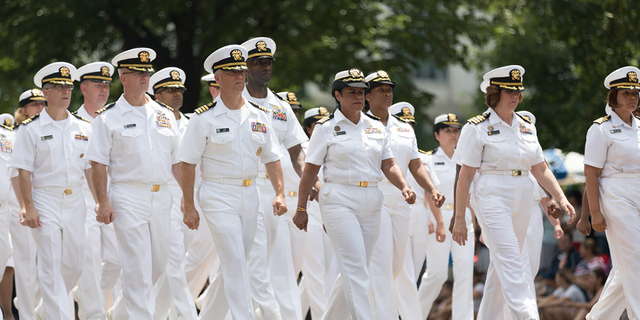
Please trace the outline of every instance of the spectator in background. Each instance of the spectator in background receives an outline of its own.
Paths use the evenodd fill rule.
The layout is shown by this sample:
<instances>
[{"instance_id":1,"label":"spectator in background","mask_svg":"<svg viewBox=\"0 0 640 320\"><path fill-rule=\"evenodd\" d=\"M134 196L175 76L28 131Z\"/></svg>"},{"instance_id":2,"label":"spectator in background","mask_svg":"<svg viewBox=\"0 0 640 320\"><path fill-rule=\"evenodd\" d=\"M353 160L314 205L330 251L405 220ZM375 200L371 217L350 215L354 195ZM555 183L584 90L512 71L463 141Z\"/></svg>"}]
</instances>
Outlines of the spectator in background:
<instances>
[{"instance_id":1,"label":"spectator in background","mask_svg":"<svg viewBox=\"0 0 640 320\"><path fill-rule=\"evenodd\" d=\"M481 300L482 300L484 289L484 282L482 278L482 275L476 271L474 271L473 280L473 290L474 312L476 318L477 316Z\"/></svg>"},{"instance_id":2,"label":"spectator in background","mask_svg":"<svg viewBox=\"0 0 640 320\"><path fill-rule=\"evenodd\" d=\"M571 271L566 270L562 270L558 272L557 271L555 280L558 286L554 291L552 295L538 299L538 306L540 310L540 314L542 318L547 319L569 320L574 318L575 312L574 307L567 307L566 302L573 302L586 303L586 297L580 288L576 285L570 282L570 277Z\"/></svg>"},{"instance_id":3,"label":"spectator in background","mask_svg":"<svg viewBox=\"0 0 640 320\"><path fill-rule=\"evenodd\" d=\"M433 306L427 319L434 320L450 320L452 316L452 299L453 281L446 281L443 286L439 296L434 302Z\"/></svg>"},{"instance_id":4,"label":"spectator in background","mask_svg":"<svg viewBox=\"0 0 640 320\"><path fill-rule=\"evenodd\" d=\"M571 281L583 289L588 290L592 285L589 273L595 270L602 270L606 275L609 269L607 263L603 257L598 255L598 248L595 240L588 238L581 246L579 252L582 259L575 268L572 276L571 274Z\"/></svg>"},{"instance_id":5,"label":"spectator in background","mask_svg":"<svg viewBox=\"0 0 640 320\"><path fill-rule=\"evenodd\" d=\"M579 219L574 219L573 223L569 223L569 218L567 215L563 215L561 219L562 225L566 233L572 233L574 243L583 243L586 238L583 234L579 232L576 227ZM582 192L580 191L578 186L570 186L566 192L566 196L569 202L573 205L576 210L576 217L580 217L582 210Z\"/></svg>"},{"instance_id":6,"label":"spectator in background","mask_svg":"<svg viewBox=\"0 0 640 320\"><path fill-rule=\"evenodd\" d=\"M548 278L553 279L555 275L558 270L568 270L573 271L578 264L581 260L579 253L575 249L573 245L573 240L572 233L568 232L565 232L564 236L558 240L558 248L559 252L557 255L548 271L541 274L541 278Z\"/></svg>"},{"instance_id":7,"label":"spectator in background","mask_svg":"<svg viewBox=\"0 0 640 320\"><path fill-rule=\"evenodd\" d=\"M589 298L589 302L579 302L571 301L564 304L568 307L573 307L575 312L574 320L581 320L585 318L589 311L595 304L598 300L602 292L606 279L606 275L604 271L600 269L596 269L591 271L588 275L588 286L587 290ZM614 319L618 319L616 316Z\"/></svg>"}]
</instances>

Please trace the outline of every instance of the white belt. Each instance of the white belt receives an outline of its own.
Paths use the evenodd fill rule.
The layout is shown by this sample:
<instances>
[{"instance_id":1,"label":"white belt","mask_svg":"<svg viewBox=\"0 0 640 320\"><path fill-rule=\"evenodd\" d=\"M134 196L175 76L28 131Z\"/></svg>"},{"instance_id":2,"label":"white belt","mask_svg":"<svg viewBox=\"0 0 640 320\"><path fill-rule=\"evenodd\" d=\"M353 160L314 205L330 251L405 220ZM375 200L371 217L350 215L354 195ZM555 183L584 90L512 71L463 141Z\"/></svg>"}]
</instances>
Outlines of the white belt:
<instances>
[{"instance_id":1,"label":"white belt","mask_svg":"<svg viewBox=\"0 0 640 320\"><path fill-rule=\"evenodd\" d=\"M443 209L449 210L453 210L454 208L454 204L446 204L442 206L445 208Z\"/></svg>"},{"instance_id":2,"label":"white belt","mask_svg":"<svg viewBox=\"0 0 640 320\"><path fill-rule=\"evenodd\" d=\"M490 175L509 176L527 176L529 175L529 171L523 170L486 170L484 171L480 171L481 176L482 175Z\"/></svg>"},{"instance_id":3,"label":"white belt","mask_svg":"<svg viewBox=\"0 0 640 320\"><path fill-rule=\"evenodd\" d=\"M143 189L148 190L153 192L157 192L161 190L162 189L166 189L167 185L167 183L155 184L149 184L131 181L123 181L121 182L117 182L123 184L127 184L142 188Z\"/></svg>"},{"instance_id":4,"label":"white belt","mask_svg":"<svg viewBox=\"0 0 640 320\"><path fill-rule=\"evenodd\" d=\"M286 195L290 197L297 197L298 193L297 195L297 191L290 191L286 192Z\"/></svg>"},{"instance_id":5,"label":"white belt","mask_svg":"<svg viewBox=\"0 0 640 320\"><path fill-rule=\"evenodd\" d=\"M604 176L602 177L609 178L640 178L640 173L615 173L617 174L612 174Z\"/></svg>"},{"instance_id":6,"label":"white belt","mask_svg":"<svg viewBox=\"0 0 640 320\"><path fill-rule=\"evenodd\" d=\"M211 181L226 185L241 186L245 187L247 186L251 186L252 182L252 179L229 178L228 178L219 178L215 179L206 179L206 181Z\"/></svg>"},{"instance_id":7,"label":"white belt","mask_svg":"<svg viewBox=\"0 0 640 320\"><path fill-rule=\"evenodd\" d=\"M365 187L374 187L378 185L378 183L376 182L361 181L349 182L339 182L329 181L330 183L334 183L352 186Z\"/></svg>"},{"instance_id":8,"label":"white belt","mask_svg":"<svg viewBox=\"0 0 640 320\"><path fill-rule=\"evenodd\" d=\"M36 189L43 190L47 192L56 193L54 194L72 195L73 193L73 188L53 187L33 187ZM83 188L81 187L77 187L76 190L80 190Z\"/></svg>"}]
</instances>

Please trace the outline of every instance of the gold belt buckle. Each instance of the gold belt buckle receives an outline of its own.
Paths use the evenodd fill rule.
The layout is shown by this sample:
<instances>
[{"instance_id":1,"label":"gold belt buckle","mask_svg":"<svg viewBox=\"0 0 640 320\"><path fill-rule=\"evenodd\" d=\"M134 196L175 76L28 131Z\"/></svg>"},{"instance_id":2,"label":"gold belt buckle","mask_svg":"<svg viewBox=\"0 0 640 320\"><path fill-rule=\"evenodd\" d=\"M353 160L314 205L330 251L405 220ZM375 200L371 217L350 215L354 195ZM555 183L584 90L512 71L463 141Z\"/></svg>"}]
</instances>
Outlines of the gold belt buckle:
<instances>
[{"instance_id":1,"label":"gold belt buckle","mask_svg":"<svg viewBox=\"0 0 640 320\"><path fill-rule=\"evenodd\" d=\"M358 184L359 187L368 187L368 182L366 181L360 181Z\"/></svg>"},{"instance_id":2,"label":"gold belt buckle","mask_svg":"<svg viewBox=\"0 0 640 320\"><path fill-rule=\"evenodd\" d=\"M454 208L454 204L447 204L446 206L446 210L453 210Z\"/></svg>"},{"instance_id":3,"label":"gold belt buckle","mask_svg":"<svg viewBox=\"0 0 640 320\"><path fill-rule=\"evenodd\" d=\"M69 188L65 188L63 192L64 195L72 195L73 189Z\"/></svg>"},{"instance_id":4,"label":"gold belt buckle","mask_svg":"<svg viewBox=\"0 0 640 320\"><path fill-rule=\"evenodd\" d=\"M292 197L296 197L297 196L297 192L293 191L289 191L288 194L288 196Z\"/></svg>"},{"instance_id":5,"label":"gold belt buckle","mask_svg":"<svg viewBox=\"0 0 640 320\"><path fill-rule=\"evenodd\" d=\"M151 191L154 192L158 192L160 189L160 185L156 184L155 183L152 187Z\"/></svg>"},{"instance_id":6,"label":"gold belt buckle","mask_svg":"<svg viewBox=\"0 0 640 320\"><path fill-rule=\"evenodd\" d=\"M250 186L252 182L251 179L244 179L242 183L242 186Z\"/></svg>"},{"instance_id":7,"label":"gold belt buckle","mask_svg":"<svg viewBox=\"0 0 640 320\"><path fill-rule=\"evenodd\" d=\"M512 170L512 176L520 176L522 175L522 171L520 170Z\"/></svg>"}]
</instances>

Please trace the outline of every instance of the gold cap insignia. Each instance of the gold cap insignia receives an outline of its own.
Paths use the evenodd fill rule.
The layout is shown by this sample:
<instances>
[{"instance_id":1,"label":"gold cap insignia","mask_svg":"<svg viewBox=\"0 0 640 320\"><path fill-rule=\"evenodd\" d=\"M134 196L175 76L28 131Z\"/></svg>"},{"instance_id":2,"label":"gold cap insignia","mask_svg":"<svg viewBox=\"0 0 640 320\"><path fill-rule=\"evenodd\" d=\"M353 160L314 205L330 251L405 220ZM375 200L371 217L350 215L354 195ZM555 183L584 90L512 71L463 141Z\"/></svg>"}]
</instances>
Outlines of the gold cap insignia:
<instances>
[{"instance_id":1,"label":"gold cap insignia","mask_svg":"<svg viewBox=\"0 0 640 320\"><path fill-rule=\"evenodd\" d=\"M70 75L70 70L66 67L62 66L64 67L60 67L59 71L62 77L69 77Z\"/></svg>"},{"instance_id":2,"label":"gold cap insignia","mask_svg":"<svg viewBox=\"0 0 640 320\"><path fill-rule=\"evenodd\" d=\"M149 53L145 51L142 51L138 54L140 61L145 63L150 61L150 57Z\"/></svg>"},{"instance_id":3,"label":"gold cap insignia","mask_svg":"<svg viewBox=\"0 0 640 320\"><path fill-rule=\"evenodd\" d=\"M39 97L43 96L43 94L41 90L35 88L31 90L32 97L33 96L41 96Z\"/></svg>"},{"instance_id":4,"label":"gold cap insignia","mask_svg":"<svg viewBox=\"0 0 640 320\"><path fill-rule=\"evenodd\" d=\"M362 77L362 74L360 70L355 68L349 70L349 74L353 77Z\"/></svg>"},{"instance_id":5,"label":"gold cap insignia","mask_svg":"<svg viewBox=\"0 0 640 320\"><path fill-rule=\"evenodd\" d=\"M385 71L381 70L377 72L378 76L380 77L387 78L389 77L387 73Z\"/></svg>"},{"instance_id":6,"label":"gold cap insignia","mask_svg":"<svg viewBox=\"0 0 640 320\"><path fill-rule=\"evenodd\" d=\"M170 77L171 75L172 80L180 80L180 73L178 71L174 70L170 72Z\"/></svg>"},{"instance_id":7,"label":"gold cap insignia","mask_svg":"<svg viewBox=\"0 0 640 320\"><path fill-rule=\"evenodd\" d=\"M288 91L287 96L289 100L289 101L293 102L297 101L297 98L294 92L289 92Z\"/></svg>"},{"instance_id":8,"label":"gold cap insignia","mask_svg":"<svg viewBox=\"0 0 640 320\"><path fill-rule=\"evenodd\" d=\"M510 72L510 73L512 80L520 80L521 78L521 74L520 70L516 69L515 69Z\"/></svg>"},{"instance_id":9,"label":"gold cap insignia","mask_svg":"<svg viewBox=\"0 0 640 320\"><path fill-rule=\"evenodd\" d=\"M335 126L334 129L336 131L340 131L341 128L339 126Z\"/></svg>"},{"instance_id":10,"label":"gold cap insignia","mask_svg":"<svg viewBox=\"0 0 640 320\"><path fill-rule=\"evenodd\" d=\"M256 44L256 48L261 52L263 51L267 51L267 45L265 41L258 41Z\"/></svg>"},{"instance_id":11,"label":"gold cap insignia","mask_svg":"<svg viewBox=\"0 0 640 320\"><path fill-rule=\"evenodd\" d=\"M449 121L453 122L457 122L458 120L457 121L457 116L454 114L451 113L447 116L449 117Z\"/></svg>"},{"instance_id":12,"label":"gold cap insignia","mask_svg":"<svg viewBox=\"0 0 640 320\"><path fill-rule=\"evenodd\" d=\"M637 83L638 81L637 75L636 72L632 71L627 74L627 75L630 82L634 82Z\"/></svg>"},{"instance_id":13,"label":"gold cap insignia","mask_svg":"<svg viewBox=\"0 0 640 320\"><path fill-rule=\"evenodd\" d=\"M412 116L411 113L410 108L406 107L404 107L402 108L403 116Z\"/></svg>"},{"instance_id":14,"label":"gold cap insignia","mask_svg":"<svg viewBox=\"0 0 640 320\"><path fill-rule=\"evenodd\" d=\"M319 114L323 116L328 116L328 112L326 108L324 107L319 107Z\"/></svg>"},{"instance_id":15,"label":"gold cap insignia","mask_svg":"<svg viewBox=\"0 0 640 320\"><path fill-rule=\"evenodd\" d=\"M238 49L236 49L231 51L231 55L235 61L239 61L242 60L242 51Z\"/></svg>"},{"instance_id":16,"label":"gold cap insignia","mask_svg":"<svg viewBox=\"0 0 640 320\"><path fill-rule=\"evenodd\" d=\"M109 68L107 66L103 66L102 68L101 66L101 72L102 76L108 77L109 76L110 76Z\"/></svg>"},{"instance_id":17,"label":"gold cap insignia","mask_svg":"<svg viewBox=\"0 0 640 320\"><path fill-rule=\"evenodd\" d=\"M493 126L489 126L488 125L487 130L492 131L494 130L494 127Z\"/></svg>"},{"instance_id":18,"label":"gold cap insignia","mask_svg":"<svg viewBox=\"0 0 640 320\"><path fill-rule=\"evenodd\" d=\"M261 156L262 152L262 147L261 147L257 150L256 154L257 156Z\"/></svg>"},{"instance_id":19,"label":"gold cap insignia","mask_svg":"<svg viewBox=\"0 0 640 320\"><path fill-rule=\"evenodd\" d=\"M5 119L4 120L4 124L7 126L11 126L12 124L11 119L7 118Z\"/></svg>"}]
</instances>

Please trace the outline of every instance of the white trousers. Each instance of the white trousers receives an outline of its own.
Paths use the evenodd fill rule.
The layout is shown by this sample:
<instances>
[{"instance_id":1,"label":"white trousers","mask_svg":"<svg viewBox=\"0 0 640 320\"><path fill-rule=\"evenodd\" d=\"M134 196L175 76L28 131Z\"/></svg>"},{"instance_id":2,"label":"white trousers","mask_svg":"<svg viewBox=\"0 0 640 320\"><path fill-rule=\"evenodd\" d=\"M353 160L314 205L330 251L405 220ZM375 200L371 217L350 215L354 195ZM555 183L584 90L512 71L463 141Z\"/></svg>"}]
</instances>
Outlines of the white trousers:
<instances>
[{"instance_id":1,"label":"white trousers","mask_svg":"<svg viewBox=\"0 0 640 320\"><path fill-rule=\"evenodd\" d=\"M333 183L325 183L320 192L320 209L324 223L338 262L340 273L334 284L323 320L346 319L350 316L352 320L374 320L372 305L369 299L370 281L368 269L372 254L380 229L383 196L377 187L362 187L342 185Z\"/></svg>"},{"instance_id":2,"label":"white trousers","mask_svg":"<svg viewBox=\"0 0 640 320\"><path fill-rule=\"evenodd\" d=\"M544 231L543 220L544 213L539 202L533 202L532 211L526 237L525 244L522 255L524 264L530 266L530 280L533 285L533 280L539 271L542 248L543 235ZM533 286L534 291L536 286Z\"/></svg>"},{"instance_id":3,"label":"white trousers","mask_svg":"<svg viewBox=\"0 0 640 320\"><path fill-rule=\"evenodd\" d=\"M477 210L477 217L482 229L483 238L490 251L490 263L485 284L485 289L477 320L489 320L500 319L504 317L506 304L509 311L509 319L526 320L539 318L534 288L530 286L530 282L527 276L530 272L529 266L524 264L522 254L530 217L533 200L533 182L526 176L516 177L506 176L480 175L476 182L472 197L474 206Z\"/></svg>"},{"instance_id":4,"label":"white trousers","mask_svg":"<svg viewBox=\"0 0 640 320\"><path fill-rule=\"evenodd\" d=\"M122 295L118 297L113 307L112 318L116 320L152 320L155 310L154 284L165 269L169 255L170 241L170 212L173 200L168 188L164 186L157 192L152 192L150 189L123 183L110 185L109 197L115 213L114 225L123 268L123 282Z\"/></svg>"},{"instance_id":5,"label":"white trousers","mask_svg":"<svg viewBox=\"0 0 640 320\"><path fill-rule=\"evenodd\" d=\"M155 285L155 295L156 311L154 319L159 320L167 320L172 302L175 308L178 320L195 320L197 316L195 305L195 301L192 296L186 277L185 272L186 247L188 247L192 236L192 232L183 222L183 214L181 211L181 204L182 192L180 186L170 184L169 189L173 198L173 202L171 210L171 237L170 251L166 269L160 277Z\"/></svg>"},{"instance_id":6,"label":"white trousers","mask_svg":"<svg viewBox=\"0 0 640 320\"><path fill-rule=\"evenodd\" d=\"M223 320L229 310L235 320L254 320L254 313L251 298L251 293L247 263L247 259L252 246L256 230L259 192L255 186L246 187L226 185L208 181L203 181L199 194L200 204L214 240L218 256L220 260L220 267L206 297L206 305L199 315L200 320Z\"/></svg>"},{"instance_id":7,"label":"white trousers","mask_svg":"<svg viewBox=\"0 0 640 320\"><path fill-rule=\"evenodd\" d=\"M619 243L619 239L611 239L618 236L615 233L605 230L611 253L611 257L613 269L610 272L600 296L597 302L592 308L585 318L588 320L605 320L614 317L618 319L622 314L626 308L626 300L621 280L621 275L618 269L618 264L616 259L618 247L612 245L612 242Z\"/></svg>"},{"instance_id":8,"label":"white trousers","mask_svg":"<svg viewBox=\"0 0 640 320\"><path fill-rule=\"evenodd\" d=\"M112 224L106 225L96 220L95 206L95 202L89 189L84 188L84 193L87 211L86 212L85 237L85 259L81 277L78 281L78 293L82 302L83 311L82 312L87 320L100 320L106 318L106 310L105 295L116 286L122 269L114 228Z\"/></svg>"},{"instance_id":9,"label":"white trousers","mask_svg":"<svg viewBox=\"0 0 640 320\"><path fill-rule=\"evenodd\" d=\"M435 301L448 277L449 255L453 259L453 274L454 278L452 296L453 296L452 315L452 320L472 320L474 316L473 295L473 281L474 243L475 236L470 211L466 209L467 235L468 240L464 247L454 242L449 232L443 243L437 242L435 233L428 235L426 252L427 260L427 269L423 276L419 290L421 309L425 318L428 316ZM445 230L449 229L451 219L453 215L453 210L448 210L443 206L441 211Z\"/></svg>"},{"instance_id":10,"label":"white trousers","mask_svg":"<svg viewBox=\"0 0 640 320\"><path fill-rule=\"evenodd\" d=\"M0 281L2 281L5 269L8 261L12 254L11 244L9 240L9 233L11 221L11 212L8 201L0 202ZM2 315L0 310L0 319L2 319Z\"/></svg>"},{"instance_id":11,"label":"white trousers","mask_svg":"<svg viewBox=\"0 0 640 320\"><path fill-rule=\"evenodd\" d=\"M217 256L212 236L205 219L205 218L196 200L196 208L199 210L200 220L202 222L197 230L193 231L192 239L186 254L185 268L185 272L189 286L190 291L194 300L197 299L208 279L215 261L217 261Z\"/></svg>"},{"instance_id":12,"label":"white trousers","mask_svg":"<svg viewBox=\"0 0 640 320\"><path fill-rule=\"evenodd\" d=\"M42 294L42 304L39 312L42 320L71 319L72 313L69 304L68 294L75 285L81 274L84 261L84 247L86 206L84 196L81 188L76 188L72 195L65 195L59 190L33 189L32 193L34 205L40 217L41 226L32 230L37 247L37 268Z\"/></svg>"}]
</instances>

